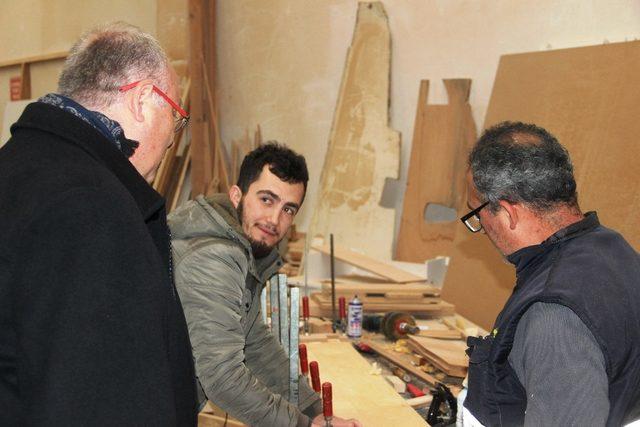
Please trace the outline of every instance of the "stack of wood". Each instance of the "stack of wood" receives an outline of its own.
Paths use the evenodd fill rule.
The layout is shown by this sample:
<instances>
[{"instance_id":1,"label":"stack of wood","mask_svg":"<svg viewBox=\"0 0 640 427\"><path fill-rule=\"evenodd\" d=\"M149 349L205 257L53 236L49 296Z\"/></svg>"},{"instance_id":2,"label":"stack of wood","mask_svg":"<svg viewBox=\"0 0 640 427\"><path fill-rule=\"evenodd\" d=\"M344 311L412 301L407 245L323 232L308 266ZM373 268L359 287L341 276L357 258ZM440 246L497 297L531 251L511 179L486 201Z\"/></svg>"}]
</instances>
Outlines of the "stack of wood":
<instances>
[{"instance_id":1,"label":"stack of wood","mask_svg":"<svg viewBox=\"0 0 640 427\"><path fill-rule=\"evenodd\" d=\"M454 313L454 306L440 299L440 290L428 283L425 278L403 270L395 266L349 250L341 247L334 247L334 255L336 259L351 264L360 269L375 275L368 276L362 275L349 275L337 277L335 281L336 302L341 297L345 297L349 302L356 294L362 303L365 312L378 312L399 311L430 316L448 315ZM332 310L332 287L330 279L323 279L321 283L321 292L312 293L311 298L317 307L314 314L321 316L331 316ZM330 253L329 246L313 246L314 249L326 254Z\"/></svg>"},{"instance_id":2,"label":"stack of wood","mask_svg":"<svg viewBox=\"0 0 640 427\"><path fill-rule=\"evenodd\" d=\"M453 340L429 338L420 336L408 336L408 345L411 350L423 357L429 362L449 376L464 378L466 376L468 367L468 358L465 352L467 346L465 342L461 340Z\"/></svg>"}]
</instances>

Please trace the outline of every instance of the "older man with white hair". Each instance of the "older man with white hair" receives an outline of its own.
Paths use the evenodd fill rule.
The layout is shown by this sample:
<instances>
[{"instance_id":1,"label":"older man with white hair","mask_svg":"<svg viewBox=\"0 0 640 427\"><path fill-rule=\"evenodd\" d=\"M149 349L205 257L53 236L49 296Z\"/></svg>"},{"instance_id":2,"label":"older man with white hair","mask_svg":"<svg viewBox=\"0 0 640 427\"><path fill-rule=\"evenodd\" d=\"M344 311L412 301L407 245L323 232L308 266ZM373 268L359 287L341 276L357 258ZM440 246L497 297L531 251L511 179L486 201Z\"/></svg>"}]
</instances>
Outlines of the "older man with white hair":
<instances>
[{"instance_id":1,"label":"older man with white hair","mask_svg":"<svg viewBox=\"0 0 640 427\"><path fill-rule=\"evenodd\" d=\"M160 45L151 36L128 24L114 22L87 33L74 45L62 71L57 94L49 94L29 105L11 129L12 137L0 151L0 337L0 425L196 425L195 383L192 356L184 316L172 277L170 243L163 198L149 185L174 134L189 117L178 104L177 77Z\"/></svg>"}]
</instances>

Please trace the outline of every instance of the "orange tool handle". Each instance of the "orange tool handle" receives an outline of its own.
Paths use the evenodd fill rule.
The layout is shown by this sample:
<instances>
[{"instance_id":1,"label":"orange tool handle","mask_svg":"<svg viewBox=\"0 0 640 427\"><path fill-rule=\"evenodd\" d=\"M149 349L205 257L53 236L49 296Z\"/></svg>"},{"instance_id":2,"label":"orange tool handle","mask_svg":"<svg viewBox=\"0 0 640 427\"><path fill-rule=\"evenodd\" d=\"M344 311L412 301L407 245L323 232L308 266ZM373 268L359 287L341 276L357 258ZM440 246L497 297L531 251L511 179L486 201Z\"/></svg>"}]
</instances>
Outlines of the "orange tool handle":
<instances>
[{"instance_id":1,"label":"orange tool handle","mask_svg":"<svg viewBox=\"0 0 640 427\"><path fill-rule=\"evenodd\" d=\"M309 297L307 296L303 296L302 299L302 303L303 319L309 319L310 315L309 302Z\"/></svg>"},{"instance_id":2,"label":"orange tool handle","mask_svg":"<svg viewBox=\"0 0 640 427\"><path fill-rule=\"evenodd\" d=\"M426 395L425 394L423 391L416 386L410 383L406 383L407 391L413 395L414 397L418 397Z\"/></svg>"},{"instance_id":3,"label":"orange tool handle","mask_svg":"<svg viewBox=\"0 0 640 427\"><path fill-rule=\"evenodd\" d=\"M322 384L322 396L323 410L323 414L325 418L330 418L333 416L332 405L332 386L330 382L326 382Z\"/></svg>"},{"instance_id":4,"label":"orange tool handle","mask_svg":"<svg viewBox=\"0 0 640 427\"><path fill-rule=\"evenodd\" d=\"M318 363L317 361L313 361L309 363L311 375L312 387L315 392L320 393L321 391L320 379L319 374L319 368Z\"/></svg>"},{"instance_id":5,"label":"orange tool handle","mask_svg":"<svg viewBox=\"0 0 640 427\"><path fill-rule=\"evenodd\" d=\"M305 344L300 344L299 347L299 355L300 359L301 373L306 376L308 376L309 372L308 358L307 353L307 349Z\"/></svg>"}]
</instances>

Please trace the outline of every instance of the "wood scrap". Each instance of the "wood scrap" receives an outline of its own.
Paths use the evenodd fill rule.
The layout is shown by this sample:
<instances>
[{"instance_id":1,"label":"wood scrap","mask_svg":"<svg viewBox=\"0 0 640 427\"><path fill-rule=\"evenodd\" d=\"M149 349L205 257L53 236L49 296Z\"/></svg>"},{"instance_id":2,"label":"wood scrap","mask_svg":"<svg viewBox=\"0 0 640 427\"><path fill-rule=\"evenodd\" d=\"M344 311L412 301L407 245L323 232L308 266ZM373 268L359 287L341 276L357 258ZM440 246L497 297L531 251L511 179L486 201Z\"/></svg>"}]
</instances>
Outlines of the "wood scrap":
<instances>
[{"instance_id":1,"label":"wood scrap","mask_svg":"<svg viewBox=\"0 0 640 427\"><path fill-rule=\"evenodd\" d=\"M316 208L311 222L310 237L320 235L328 238L331 232L343 246L356 248L372 256L390 259L394 233L395 211L379 205L386 178L397 179L399 174L400 134L389 128L389 93L391 48L388 21L382 2L360 2L358 6L357 18L352 43L347 56L327 151L321 175Z\"/></svg>"},{"instance_id":2,"label":"wood scrap","mask_svg":"<svg viewBox=\"0 0 640 427\"><path fill-rule=\"evenodd\" d=\"M468 369L468 358L465 353L467 346L465 342L458 340L442 340L431 338L411 335L407 337L408 339L408 344L411 349L424 357L431 363L450 376L461 377L465 377Z\"/></svg>"},{"instance_id":3,"label":"wood scrap","mask_svg":"<svg viewBox=\"0 0 640 427\"><path fill-rule=\"evenodd\" d=\"M439 297L440 290L424 282L416 282L403 284L380 282L367 280L362 277L355 278L353 275L348 277L338 277L335 279L336 287L336 292L343 294L356 294L364 296L373 296L397 295L399 296L406 295L410 297L426 298L431 297ZM321 281L321 287L323 292L331 292L331 285L330 281L325 279Z\"/></svg>"},{"instance_id":4,"label":"wood scrap","mask_svg":"<svg viewBox=\"0 0 640 427\"><path fill-rule=\"evenodd\" d=\"M375 258L349 249L340 245L334 245L334 254L335 258L342 261L353 265L364 270L371 272L394 282L401 283L416 282L423 281L424 278L405 271L388 263L386 263ZM330 254L330 248L328 244L322 245L312 245L312 249L316 250L328 255Z\"/></svg>"},{"instance_id":5,"label":"wood scrap","mask_svg":"<svg viewBox=\"0 0 640 427\"><path fill-rule=\"evenodd\" d=\"M414 366L407 360L399 354L390 349L386 348L383 344L379 343L367 338L361 339L361 343L368 345L372 350L385 359L402 368L433 387L440 381L433 376Z\"/></svg>"},{"instance_id":6,"label":"wood scrap","mask_svg":"<svg viewBox=\"0 0 640 427\"><path fill-rule=\"evenodd\" d=\"M363 304L363 310L367 313L376 313L394 311L401 311L411 313L417 313L434 316L453 314L455 307L451 304L438 299L424 299L416 301L406 300L392 300L385 297L379 298L374 298L370 297L365 299L359 297ZM321 293L312 293L310 299L317 303L322 316L331 316L331 296ZM337 297L341 296L336 294Z\"/></svg>"},{"instance_id":7,"label":"wood scrap","mask_svg":"<svg viewBox=\"0 0 640 427\"><path fill-rule=\"evenodd\" d=\"M203 409L198 415L198 427L246 427L245 424L232 417L215 405L208 401Z\"/></svg>"},{"instance_id":8,"label":"wood scrap","mask_svg":"<svg viewBox=\"0 0 640 427\"><path fill-rule=\"evenodd\" d=\"M458 212L464 206L465 188L466 158L469 149L476 139L476 128L468 101L471 84L470 79L445 79L444 83L449 99L448 105L426 105L429 83L426 79L420 82L420 86L406 190L403 203L403 208L396 248L396 260L421 262L439 255L450 255L453 249L453 241L459 227ZM445 210L445 214L435 214L432 221L425 221L425 213L432 208Z\"/></svg>"},{"instance_id":9,"label":"wood scrap","mask_svg":"<svg viewBox=\"0 0 640 427\"><path fill-rule=\"evenodd\" d=\"M406 400L407 404L414 408L424 408L430 406L431 403L434 397L430 394L425 394L427 395L412 398Z\"/></svg>"}]
</instances>

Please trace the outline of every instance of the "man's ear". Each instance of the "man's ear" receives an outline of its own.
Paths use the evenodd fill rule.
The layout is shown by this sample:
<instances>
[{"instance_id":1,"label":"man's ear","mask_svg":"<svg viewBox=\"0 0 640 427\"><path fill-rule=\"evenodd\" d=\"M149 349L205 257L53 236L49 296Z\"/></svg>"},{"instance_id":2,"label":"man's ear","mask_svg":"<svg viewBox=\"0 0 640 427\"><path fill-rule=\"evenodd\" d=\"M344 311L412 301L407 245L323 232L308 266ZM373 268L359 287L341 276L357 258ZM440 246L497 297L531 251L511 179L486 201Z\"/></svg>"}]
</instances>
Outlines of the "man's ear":
<instances>
[{"instance_id":1,"label":"man's ear","mask_svg":"<svg viewBox=\"0 0 640 427\"><path fill-rule=\"evenodd\" d=\"M125 93L125 100L127 108L136 122L143 122L145 118L145 112L144 107L148 105L152 101L153 91L153 82L149 79L145 79L140 81L136 86Z\"/></svg>"},{"instance_id":2,"label":"man's ear","mask_svg":"<svg viewBox=\"0 0 640 427\"><path fill-rule=\"evenodd\" d=\"M230 187L228 192L229 198L236 209L237 209L242 197L242 190L236 185L234 185Z\"/></svg>"},{"instance_id":3,"label":"man's ear","mask_svg":"<svg viewBox=\"0 0 640 427\"><path fill-rule=\"evenodd\" d=\"M520 204L513 204L507 201L501 200L500 199L499 203L501 207L502 207L506 214L507 219L509 222L509 228L514 231L519 221L519 212Z\"/></svg>"}]
</instances>

